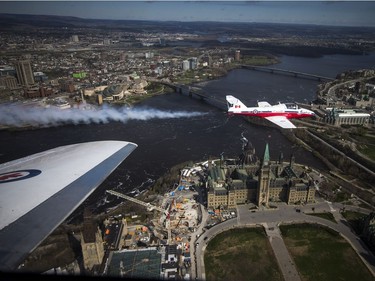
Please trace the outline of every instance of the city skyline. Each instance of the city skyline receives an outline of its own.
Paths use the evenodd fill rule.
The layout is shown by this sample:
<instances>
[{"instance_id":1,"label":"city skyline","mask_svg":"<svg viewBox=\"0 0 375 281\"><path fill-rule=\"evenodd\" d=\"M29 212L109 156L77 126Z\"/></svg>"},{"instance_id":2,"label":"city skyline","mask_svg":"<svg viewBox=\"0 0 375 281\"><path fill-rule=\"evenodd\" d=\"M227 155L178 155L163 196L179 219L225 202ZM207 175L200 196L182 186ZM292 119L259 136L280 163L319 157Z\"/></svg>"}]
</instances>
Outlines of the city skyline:
<instances>
[{"instance_id":1,"label":"city skyline","mask_svg":"<svg viewBox=\"0 0 375 281\"><path fill-rule=\"evenodd\" d=\"M19 14L69 16L91 19L136 20L179 21L185 22L196 21L241 22L270 23L293 24L307 24L341 26L360 26L375 27L375 19L373 15L375 11L375 2L369 1L77 1L1 1L0 13Z\"/></svg>"}]
</instances>

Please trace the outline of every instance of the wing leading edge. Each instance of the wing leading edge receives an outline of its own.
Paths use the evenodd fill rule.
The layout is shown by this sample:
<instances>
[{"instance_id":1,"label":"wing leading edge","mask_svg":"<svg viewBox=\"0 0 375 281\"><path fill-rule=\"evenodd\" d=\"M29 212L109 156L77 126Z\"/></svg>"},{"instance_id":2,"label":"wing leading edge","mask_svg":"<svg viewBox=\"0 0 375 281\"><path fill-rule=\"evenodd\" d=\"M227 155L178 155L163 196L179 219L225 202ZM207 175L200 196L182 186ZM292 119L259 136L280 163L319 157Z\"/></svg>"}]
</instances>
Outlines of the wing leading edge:
<instances>
[{"instance_id":1,"label":"wing leading edge","mask_svg":"<svg viewBox=\"0 0 375 281\"><path fill-rule=\"evenodd\" d=\"M33 250L87 198L134 150L138 146L132 142L116 141L97 141L63 146L6 163L0 165L0 271L14 271L29 253Z\"/></svg>"},{"instance_id":2,"label":"wing leading edge","mask_svg":"<svg viewBox=\"0 0 375 281\"><path fill-rule=\"evenodd\" d=\"M271 117L266 117L264 118L275 124L283 128L289 129L294 128L296 128L296 126L285 117L283 116L269 116Z\"/></svg>"}]
</instances>

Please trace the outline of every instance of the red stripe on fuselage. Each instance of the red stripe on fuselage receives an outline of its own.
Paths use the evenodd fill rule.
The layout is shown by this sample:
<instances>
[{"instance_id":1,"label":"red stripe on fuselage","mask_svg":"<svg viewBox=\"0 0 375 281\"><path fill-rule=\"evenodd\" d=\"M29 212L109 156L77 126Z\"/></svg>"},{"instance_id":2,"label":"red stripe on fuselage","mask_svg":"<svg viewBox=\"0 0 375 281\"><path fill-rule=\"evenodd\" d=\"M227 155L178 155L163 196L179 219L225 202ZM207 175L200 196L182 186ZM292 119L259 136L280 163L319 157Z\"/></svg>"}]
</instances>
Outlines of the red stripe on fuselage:
<instances>
[{"instance_id":1,"label":"red stripe on fuselage","mask_svg":"<svg viewBox=\"0 0 375 281\"><path fill-rule=\"evenodd\" d=\"M288 118L286 119L291 119L296 118L294 119L301 118L311 117L314 115L306 113L288 112L260 112L246 111L242 111L240 112L229 112L229 114L234 114L248 116L252 116L266 118L264 117L282 116Z\"/></svg>"}]
</instances>

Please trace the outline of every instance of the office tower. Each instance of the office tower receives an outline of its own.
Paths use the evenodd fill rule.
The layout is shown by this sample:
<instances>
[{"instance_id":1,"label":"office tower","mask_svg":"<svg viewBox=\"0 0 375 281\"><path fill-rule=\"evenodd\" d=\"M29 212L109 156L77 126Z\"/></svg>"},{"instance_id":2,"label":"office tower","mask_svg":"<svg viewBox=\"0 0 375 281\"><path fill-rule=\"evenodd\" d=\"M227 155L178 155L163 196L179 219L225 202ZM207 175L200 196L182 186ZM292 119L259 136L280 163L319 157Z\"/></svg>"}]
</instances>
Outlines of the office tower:
<instances>
[{"instance_id":1,"label":"office tower","mask_svg":"<svg viewBox=\"0 0 375 281\"><path fill-rule=\"evenodd\" d=\"M20 85L25 86L29 86L35 84L34 79L33 70L32 72L31 64L29 60L21 60L14 66L16 67L16 71L18 82Z\"/></svg>"},{"instance_id":2,"label":"office tower","mask_svg":"<svg viewBox=\"0 0 375 281\"><path fill-rule=\"evenodd\" d=\"M71 40L71 41L76 43L79 42L79 38L78 35L72 35Z\"/></svg>"},{"instance_id":3,"label":"office tower","mask_svg":"<svg viewBox=\"0 0 375 281\"><path fill-rule=\"evenodd\" d=\"M236 50L235 55L235 60L238 61L240 60L240 50Z\"/></svg>"},{"instance_id":4,"label":"office tower","mask_svg":"<svg viewBox=\"0 0 375 281\"><path fill-rule=\"evenodd\" d=\"M190 62L188 60L184 60L182 63L182 69L185 71L190 69Z\"/></svg>"}]
</instances>

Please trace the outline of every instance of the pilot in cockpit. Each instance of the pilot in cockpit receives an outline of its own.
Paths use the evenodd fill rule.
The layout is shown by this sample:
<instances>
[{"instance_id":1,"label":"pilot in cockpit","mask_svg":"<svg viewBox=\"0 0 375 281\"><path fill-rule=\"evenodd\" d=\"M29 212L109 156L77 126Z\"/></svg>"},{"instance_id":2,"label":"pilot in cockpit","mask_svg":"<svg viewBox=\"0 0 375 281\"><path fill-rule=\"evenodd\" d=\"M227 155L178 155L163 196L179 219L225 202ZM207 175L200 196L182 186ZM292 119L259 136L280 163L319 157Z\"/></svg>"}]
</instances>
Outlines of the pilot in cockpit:
<instances>
[{"instance_id":1,"label":"pilot in cockpit","mask_svg":"<svg viewBox=\"0 0 375 281\"><path fill-rule=\"evenodd\" d=\"M285 104L288 109L298 109L298 105L294 103L287 103Z\"/></svg>"}]
</instances>

